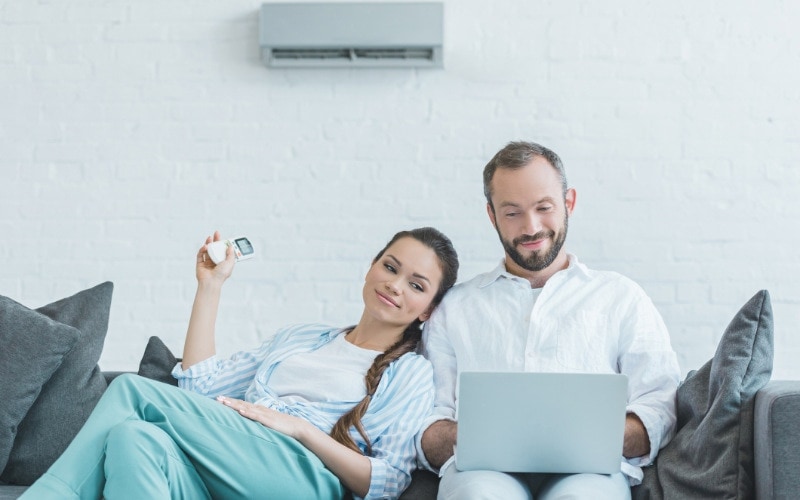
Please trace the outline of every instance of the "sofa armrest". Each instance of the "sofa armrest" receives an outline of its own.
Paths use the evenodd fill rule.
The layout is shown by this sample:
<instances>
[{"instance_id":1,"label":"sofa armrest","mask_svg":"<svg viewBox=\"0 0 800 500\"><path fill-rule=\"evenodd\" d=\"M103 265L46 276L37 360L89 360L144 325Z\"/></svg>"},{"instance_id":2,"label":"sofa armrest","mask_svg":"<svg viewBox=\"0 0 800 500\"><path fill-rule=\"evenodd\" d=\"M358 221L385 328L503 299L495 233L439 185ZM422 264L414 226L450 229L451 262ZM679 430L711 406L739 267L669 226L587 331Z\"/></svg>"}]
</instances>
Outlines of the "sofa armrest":
<instances>
[{"instance_id":1,"label":"sofa armrest","mask_svg":"<svg viewBox=\"0 0 800 500\"><path fill-rule=\"evenodd\" d=\"M762 500L784 498L800 498L800 442L800 381L771 381L757 392L755 403L754 424L754 440L756 497Z\"/></svg>"}]
</instances>

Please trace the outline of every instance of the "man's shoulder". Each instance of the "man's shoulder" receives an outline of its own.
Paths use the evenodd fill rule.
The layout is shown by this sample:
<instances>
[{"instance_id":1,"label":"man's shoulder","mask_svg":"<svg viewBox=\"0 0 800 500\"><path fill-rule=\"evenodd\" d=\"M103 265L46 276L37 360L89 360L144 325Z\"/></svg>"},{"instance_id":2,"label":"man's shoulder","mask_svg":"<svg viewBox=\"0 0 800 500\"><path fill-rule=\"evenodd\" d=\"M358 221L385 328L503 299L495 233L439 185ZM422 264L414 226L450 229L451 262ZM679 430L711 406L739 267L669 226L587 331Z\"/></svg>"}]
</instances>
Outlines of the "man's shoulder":
<instances>
[{"instance_id":1,"label":"man's shoulder","mask_svg":"<svg viewBox=\"0 0 800 500\"><path fill-rule=\"evenodd\" d=\"M627 276L616 271L592 269L580 262L571 276L574 278L582 277L586 280L594 283L599 286L615 286L633 289L641 289L640 285Z\"/></svg>"},{"instance_id":2,"label":"man's shoulder","mask_svg":"<svg viewBox=\"0 0 800 500\"><path fill-rule=\"evenodd\" d=\"M478 274L467 280L456 284L448 291L444 299L450 301L466 299L473 296L482 289L493 282L493 272L486 272Z\"/></svg>"},{"instance_id":3,"label":"man's shoulder","mask_svg":"<svg viewBox=\"0 0 800 500\"><path fill-rule=\"evenodd\" d=\"M629 277L616 271L589 269L584 266L581 272L572 273L563 286L558 287L557 293L563 292L568 293L574 298L580 297L587 302L596 303L635 304L649 301L649 297L642 286Z\"/></svg>"}]
</instances>

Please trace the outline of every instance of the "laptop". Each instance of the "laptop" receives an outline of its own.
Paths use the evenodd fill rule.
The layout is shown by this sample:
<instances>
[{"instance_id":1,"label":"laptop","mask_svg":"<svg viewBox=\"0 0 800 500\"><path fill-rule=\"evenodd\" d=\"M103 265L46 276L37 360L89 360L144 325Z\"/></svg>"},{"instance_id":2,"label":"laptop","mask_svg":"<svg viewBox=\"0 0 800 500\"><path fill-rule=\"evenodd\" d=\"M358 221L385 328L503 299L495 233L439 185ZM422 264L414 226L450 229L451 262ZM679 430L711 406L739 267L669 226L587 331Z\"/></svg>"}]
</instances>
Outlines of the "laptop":
<instances>
[{"instance_id":1,"label":"laptop","mask_svg":"<svg viewBox=\"0 0 800 500\"><path fill-rule=\"evenodd\" d=\"M627 400L627 376L618 374L541 373L510 372L462 372L459 376L457 428L456 465L459 470L493 470L507 472L575 473L615 473L620 471Z\"/></svg>"}]
</instances>

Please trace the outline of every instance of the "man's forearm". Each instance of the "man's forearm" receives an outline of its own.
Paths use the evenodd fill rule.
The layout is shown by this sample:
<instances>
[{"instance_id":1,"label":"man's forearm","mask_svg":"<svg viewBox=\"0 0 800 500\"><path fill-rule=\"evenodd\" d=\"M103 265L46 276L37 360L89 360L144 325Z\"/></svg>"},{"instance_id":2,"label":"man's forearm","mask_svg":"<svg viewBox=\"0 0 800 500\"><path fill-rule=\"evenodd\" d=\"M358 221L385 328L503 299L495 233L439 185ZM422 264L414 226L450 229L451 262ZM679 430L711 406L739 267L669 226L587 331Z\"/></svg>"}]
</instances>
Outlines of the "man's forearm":
<instances>
[{"instance_id":1,"label":"man's forearm","mask_svg":"<svg viewBox=\"0 0 800 500\"><path fill-rule=\"evenodd\" d=\"M648 433L644 425L637 415L630 413L626 415L624 437L623 456L627 458L634 458L650 454L650 442Z\"/></svg>"},{"instance_id":2,"label":"man's forearm","mask_svg":"<svg viewBox=\"0 0 800 500\"><path fill-rule=\"evenodd\" d=\"M440 420L430 425L424 432L421 440L422 448L426 458L431 466L438 469L453 455L456 442L456 434L457 426L456 422L445 420Z\"/></svg>"}]
</instances>

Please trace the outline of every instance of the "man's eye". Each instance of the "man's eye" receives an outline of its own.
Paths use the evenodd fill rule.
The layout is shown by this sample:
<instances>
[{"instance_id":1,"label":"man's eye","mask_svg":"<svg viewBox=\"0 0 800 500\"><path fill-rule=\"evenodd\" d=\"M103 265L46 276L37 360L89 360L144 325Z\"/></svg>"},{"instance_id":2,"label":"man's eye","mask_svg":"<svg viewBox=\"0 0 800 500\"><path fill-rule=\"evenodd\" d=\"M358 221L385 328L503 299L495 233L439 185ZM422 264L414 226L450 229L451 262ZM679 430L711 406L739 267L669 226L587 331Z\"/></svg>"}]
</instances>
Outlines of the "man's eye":
<instances>
[{"instance_id":1,"label":"man's eye","mask_svg":"<svg viewBox=\"0 0 800 500\"><path fill-rule=\"evenodd\" d=\"M506 213L506 217L510 217L508 218L514 217L518 215L518 212L513 212L509 213Z\"/></svg>"},{"instance_id":2,"label":"man's eye","mask_svg":"<svg viewBox=\"0 0 800 500\"><path fill-rule=\"evenodd\" d=\"M541 212L547 212L551 211L553 207L551 206L543 206L538 208L538 210Z\"/></svg>"}]
</instances>

